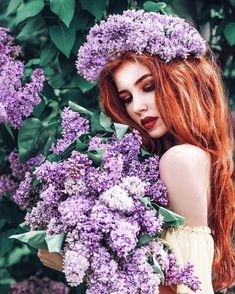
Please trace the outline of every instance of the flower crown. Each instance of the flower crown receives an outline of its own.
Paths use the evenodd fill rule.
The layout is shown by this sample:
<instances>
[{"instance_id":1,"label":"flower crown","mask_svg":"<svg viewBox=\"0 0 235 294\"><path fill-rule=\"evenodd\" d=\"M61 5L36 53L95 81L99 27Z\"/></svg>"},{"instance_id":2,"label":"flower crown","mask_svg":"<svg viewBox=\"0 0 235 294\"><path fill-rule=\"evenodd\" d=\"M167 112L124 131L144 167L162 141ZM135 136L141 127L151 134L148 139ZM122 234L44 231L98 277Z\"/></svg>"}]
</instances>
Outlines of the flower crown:
<instances>
[{"instance_id":1,"label":"flower crown","mask_svg":"<svg viewBox=\"0 0 235 294\"><path fill-rule=\"evenodd\" d=\"M115 52L122 51L133 51L140 55L145 51L158 56L163 60L167 62L177 57L186 58L190 53L197 57L206 52L206 45L204 41L197 30L183 19L176 17L164 15L154 12L146 12L143 10L125 10L122 15L110 15L106 21L102 20L99 25L97 24L91 29L83 46L81 46L78 52L78 58L76 62L77 71L82 76L89 81L93 81L97 80L102 70Z\"/></svg>"}]
</instances>

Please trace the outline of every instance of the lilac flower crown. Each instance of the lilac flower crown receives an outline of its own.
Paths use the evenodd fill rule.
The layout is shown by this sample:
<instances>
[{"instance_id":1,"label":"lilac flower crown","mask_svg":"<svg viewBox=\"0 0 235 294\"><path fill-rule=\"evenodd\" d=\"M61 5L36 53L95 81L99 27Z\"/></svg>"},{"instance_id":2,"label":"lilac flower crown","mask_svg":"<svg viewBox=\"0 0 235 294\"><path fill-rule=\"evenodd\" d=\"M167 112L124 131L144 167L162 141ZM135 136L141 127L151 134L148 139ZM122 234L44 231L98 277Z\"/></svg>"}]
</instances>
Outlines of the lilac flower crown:
<instances>
[{"instance_id":1,"label":"lilac flower crown","mask_svg":"<svg viewBox=\"0 0 235 294\"><path fill-rule=\"evenodd\" d=\"M79 74L89 81L93 81L97 80L102 70L115 52L122 51L133 51L140 55L145 51L158 56L163 60L167 62L177 57L186 58L190 53L197 57L206 52L206 45L204 41L197 30L183 19L176 17L164 15L154 12L146 12L143 10L125 10L122 15L110 15L106 21L102 20L99 25L97 24L91 29L87 37L87 41L80 48L78 52L78 58L76 64L77 70Z\"/></svg>"}]
</instances>

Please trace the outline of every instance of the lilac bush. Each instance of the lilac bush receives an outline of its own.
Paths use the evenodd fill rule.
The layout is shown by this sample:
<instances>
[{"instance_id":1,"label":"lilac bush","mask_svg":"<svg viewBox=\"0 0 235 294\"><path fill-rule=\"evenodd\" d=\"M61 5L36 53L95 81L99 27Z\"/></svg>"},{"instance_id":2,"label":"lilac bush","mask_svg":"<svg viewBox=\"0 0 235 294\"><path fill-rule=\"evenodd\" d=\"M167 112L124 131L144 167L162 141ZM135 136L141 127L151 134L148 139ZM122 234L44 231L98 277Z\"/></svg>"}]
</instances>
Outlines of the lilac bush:
<instances>
[{"instance_id":1,"label":"lilac bush","mask_svg":"<svg viewBox=\"0 0 235 294\"><path fill-rule=\"evenodd\" d=\"M67 294L69 293L69 289L64 283L56 281L50 280L49 278L45 277L40 279L36 277L33 276L29 277L29 278L12 285L11 285L9 294L37 294L35 293L42 294L50 294L54 293L59 294Z\"/></svg>"},{"instance_id":2,"label":"lilac bush","mask_svg":"<svg viewBox=\"0 0 235 294\"><path fill-rule=\"evenodd\" d=\"M22 80L24 73L24 64L20 61L16 59L20 53L20 49L19 46L14 46L13 39L9 34L9 30L0 27L0 123L8 123L15 129L19 129L23 123L23 119L29 116L33 111L33 106L40 104L39 92L43 89L44 76L41 69L35 69L30 78L30 82L24 84Z\"/></svg>"}]
</instances>

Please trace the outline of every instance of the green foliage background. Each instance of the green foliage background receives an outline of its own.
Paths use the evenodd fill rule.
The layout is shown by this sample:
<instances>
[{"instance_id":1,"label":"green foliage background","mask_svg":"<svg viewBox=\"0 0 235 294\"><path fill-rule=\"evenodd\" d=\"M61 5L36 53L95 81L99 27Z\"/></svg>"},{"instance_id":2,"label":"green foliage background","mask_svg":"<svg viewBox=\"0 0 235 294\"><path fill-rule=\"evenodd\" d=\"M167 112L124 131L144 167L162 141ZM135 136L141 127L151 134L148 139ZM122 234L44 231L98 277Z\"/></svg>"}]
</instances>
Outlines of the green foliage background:
<instances>
[{"instance_id":1,"label":"green foliage background","mask_svg":"<svg viewBox=\"0 0 235 294\"><path fill-rule=\"evenodd\" d=\"M0 174L9 174L9 165L7 157L11 151L18 151L22 161L26 161L33 156L40 153L47 155L51 145L59 135L61 130L59 116L61 109L71 100L87 108L92 109L99 107L98 100L98 90L96 84L87 82L81 77L77 75L75 68L75 62L78 49L84 41L89 29L97 21L112 13L119 13L128 8L143 8L147 11L159 11L166 14L174 14L192 20L203 36L209 43L216 54L223 70L223 75L229 95L229 101L231 108L235 110L235 0L214 1L204 0L167 0L163 3L159 1L101 0L0 0L0 25L11 29L12 34L22 49L21 57L25 64L25 80L30 75L35 67L42 67L47 80L41 95L41 103L35 108L32 116L24 121L22 128L18 132L5 125L0 125ZM8 237L10 235L21 232L17 225L23 221L25 212L21 211L11 200L9 194L0 201L0 294L8 293L9 285L26 278L33 274L39 276L48 276L56 280L64 281L63 274L43 267L36 257L36 252ZM71 289L71 293L84 293L83 288ZM231 289L229 293L235 293Z\"/></svg>"}]
</instances>

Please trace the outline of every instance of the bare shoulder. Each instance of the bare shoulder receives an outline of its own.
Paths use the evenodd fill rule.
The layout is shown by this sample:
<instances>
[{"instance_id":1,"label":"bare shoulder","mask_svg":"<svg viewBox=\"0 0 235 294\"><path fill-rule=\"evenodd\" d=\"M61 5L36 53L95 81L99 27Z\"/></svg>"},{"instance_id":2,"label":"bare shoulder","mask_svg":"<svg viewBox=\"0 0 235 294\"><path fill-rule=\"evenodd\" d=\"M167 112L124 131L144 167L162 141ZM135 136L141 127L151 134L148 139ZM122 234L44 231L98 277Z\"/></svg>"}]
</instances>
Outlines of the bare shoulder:
<instances>
[{"instance_id":1,"label":"bare shoulder","mask_svg":"<svg viewBox=\"0 0 235 294\"><path fill-rule=\"evenodd\" d=\"M160 168L168 168L173 166L171 165L178 165L181 167L190 167L197 165L201 166L201 164L203 164L202 166L209 166L210 164L210 157L208 153L202 149L194 145L188 144L181 144L183 145L178 145L171 147L168 151L164 153L160 160Z\"/></svg>"},{"instance_id":2,"label":"bare shoulder","mask_svg":"<svg viewBox=\"0 0 235 294\"><path fill-rule=\"evenodd\" d=\"M210 157L207 152L196 146L188 144L181 145L178 145L171 148L165 153L164 153L159 162L160 176L166 186L168 191L169 205L174 211L184 216L186 220L186 223L195 225L200 224L206 224L207 208L207 194L210 176Z\"/></svg>"}]
</instances>

